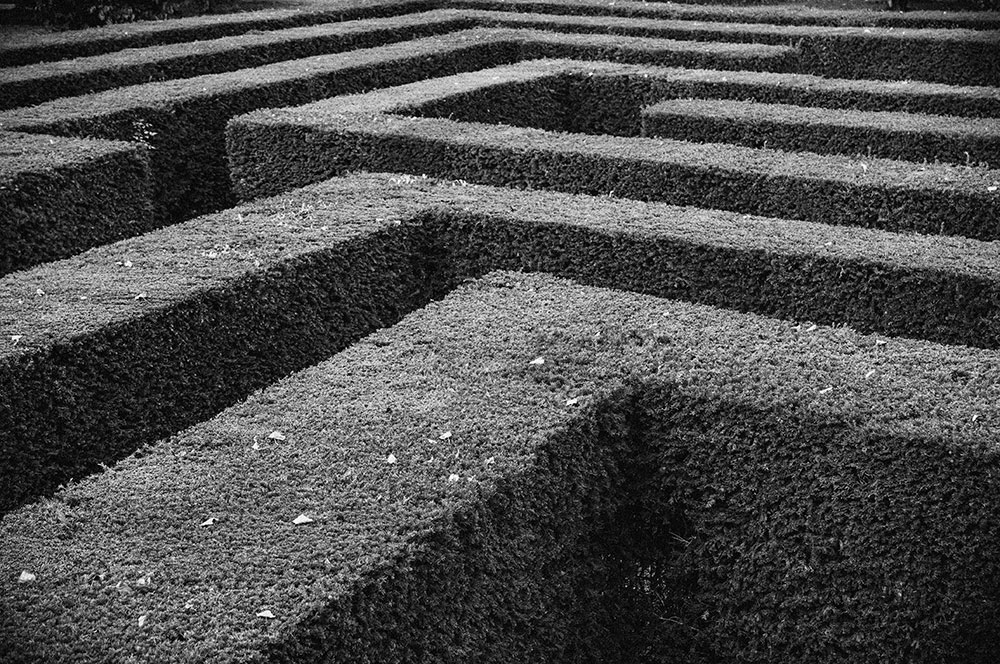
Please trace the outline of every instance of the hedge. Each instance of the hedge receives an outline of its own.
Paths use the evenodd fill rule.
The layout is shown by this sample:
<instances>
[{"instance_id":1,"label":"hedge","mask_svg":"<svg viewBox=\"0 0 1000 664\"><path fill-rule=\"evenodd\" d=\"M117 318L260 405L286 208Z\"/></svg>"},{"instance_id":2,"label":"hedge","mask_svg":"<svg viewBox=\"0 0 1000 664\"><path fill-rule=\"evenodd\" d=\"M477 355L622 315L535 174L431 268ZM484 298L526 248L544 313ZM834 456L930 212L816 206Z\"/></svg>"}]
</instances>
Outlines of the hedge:
<instances>
[{"instance_id":1,"label":"hedge","mask_svg":"<svg viewBox=\"0 0 1000 664\"><path fill-rule=\"evenodd\" d=\"M660 40L641 40L624 46L609 36L565 36L510 30L468 30L374 48L276 63L256 68L251 75L240 71L146 84L79 97L58 99L33 107L0 112L0 129L124 140L141 140L149 144L156 191L156 216L160 223L172 223L234 204L224 146L224 125L231 117L254 109L299 104L335 95L386 86L516 61L537 42L540 48L556 48L575 57L624 58L684 65L743 66L770 59L779 64L786 57L788 49L754 45L679 44Z\"/></svg>"},{"instance_id":2,"label":"hedge","mask_svg":"<svg viewBox=\"0 0 1000 664\"><path fill-rule=\"evenodd\" d=\"M255 67L276 62L381 45L470 27L472 22L450 13L442 12L332 23L239 35L195 42L135 49L77 59L71 62L44 63L0 71L0 108L13 108L46 102L55 99L155 81L189 77Z\"/></svg>"},{"instance_id":3,"label":"hedge","mask_svg":"<svg viewBox=\"0 0 1000 664\"><path fill-rule=\"evenodd\" d=\"M502 34L458 32L445 37L416 40L381 47L282 62L256 68L253 72L239 71L136 86L79 97L58 99L35 107L0 112L0 129L125 140L138 139L148 142L155 187L156 218L163 225L234 205L224 144L224 126L231 117L254 109L304 103L329 96L392 85L516 60L516 44L505 41Z\"/></svg>"},{"instance_id":4,"label":"hedge","mask_svg":"<svg viewBox=\"0 0 1000 664\"><path fill-rule=\"evenodd\" d=\"M71 255L90 247L147 231L153 226L151 181L147 154L141 146L116 142L83 140L0 132L0 142L3 146L0 164L0 275Z\"/></svg>"},{"instance_id":5,"label":"hedge","mask_svg":"<svg viewBox=\"0 0 1000 664\"><path fill-rule=\"evenodd\" d=\"M998 237L997 183L989 170L896 161L782 152L725 145L601 135L564 134L533 129L398 115L428 102L509 82L538 80L535 96L510 98L501 106L516 109L558 93L560 85L569 85L568 104L577 120L571 130L606 133L630 121L621 109L629 89L652 89L656 70L608 64L559 63L537 61L334 99L290 109L266 109L232 120L226 133L235 189L241 197L267 195L357 169L423 174L495 185L556 189L573 193L613 195L818 222L993 239ZM593 83L602 76L611 75L613 86Z\"/></svg>"},{"instance_id":6,"label":"hedge","mask_svg":"<svg viewBox=\"0 0 1000 664\"><path fill-rule=\"evenodd\" d=\"M841 109L826 109L728 100L672 99L642 110L642 136L663 137L690 141L728 143L793 151L860 155L892 159L940 161L966 165L1000 165L1000 126L995 119L979 119L894 112L853 111Z\"/></svg>"},{"instance_id":7,"label":"hedge","mask_svg":"<svg viewBox=\"0 0 1000 664\"><path fill-rule=\"evenodd\" d=\"M798 62L801 72L833 77L899 80L916 80L954 84L1000 86L1000 62L996 57L1000 42L1000 32L956 29L908 29L754 24L666 20L612 17L585 17L468 10L467 14L488 25L570 32L592 32L689 40L754 43L795 46L799 52Z\"/></svg>"},{"instance_id":8,"label":"hedge","mask_svg":"<svg viewBox=\"0 0 1000 664\"><path fill-rule=\"evenodd\" d=\"M802 320L851 325L856 329L992 348L1000 348L1000 277L991 245L958 238L927 238L614 199L493 188L387 175L340 178L96 249L79 256L0 279L0 399L0 429L12 433L0 442L0 509L7 510L127 454L138 447L212 415L257 388L345 347L360 335L492 269L545 271L591 284Z\"/></svg>"},{"instance_id":9,"label":"hedge","mask_svg":"<svg viewBox=\"0 0 1000 664\"><path fill-rule=\"evenodd\" d=\"M582 287L548 277L500 273L472 285L327 360L53 498L7 516L0 524L7 550L0 575L9 606L0 618L12 662L71 656L79 662L129 657L159 661L298 661L332 655L343 661L566 659L623 656L636 660L699 652L708 658L987 662L997 634L998 539L997 386L996 353L860 335L847 329L796 329L784 322L615 291Z\"/></svg>"},{"instance_id":10,"label":"hedge","mask_svg":"<svg viewBox=\"0 0 1000 664\"><path fill-rule=\"evenodd\" d=\"M452 0L448 3L450 7L517 13L543 13L561 15L610 16L759 24L929 28L955 28L993 30L1000 28L1000 15L996 12L968 12L941 10L922 10L903 13L894 12L827 9L802 5L720 5L618 0L613 4L603 0Z\"/></svg>"},{"instance_id":11,"label":"hedge","mask_svg":"<svg viewBox=\"0 0 1000 664\"><path fill-rule=\"evenodd\" d=\"M7 67L96 55L131 48L214 39L227 36L245 34L258 30L270 30L348 20L383 17L433 9L436 3L425 0L336 0L320 10L269 10L173 19L169 21L149 21L40 35L34 34L22 37L12 35L5 45L0 45L0 66Z\"/></svg>"}]
</instances>

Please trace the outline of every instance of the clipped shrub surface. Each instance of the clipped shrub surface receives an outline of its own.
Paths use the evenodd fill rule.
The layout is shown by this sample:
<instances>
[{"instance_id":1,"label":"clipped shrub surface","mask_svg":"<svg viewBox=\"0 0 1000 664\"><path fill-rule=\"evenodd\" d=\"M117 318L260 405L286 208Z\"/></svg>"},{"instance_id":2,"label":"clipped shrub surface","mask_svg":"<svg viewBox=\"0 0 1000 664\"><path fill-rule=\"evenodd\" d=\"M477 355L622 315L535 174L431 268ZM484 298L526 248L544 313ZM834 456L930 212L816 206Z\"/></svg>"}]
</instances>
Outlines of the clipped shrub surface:
<instances>
[{"instance_id":1,"label":"clipped shrub surface","mask_svg":"<svg viewBox=\"0 0 1000 664\"><path fill-rule=\"evenodd\" d=\"M566 15L614 16L772 24L777 25L818 25L841 26L992 29L1000 28L1000 17L995 13L976 13L956 11L911 11L906 13L833 9L796 5L767 4L763 5L726 5L618 0L613 5L603 0L451 0L450 6L464 8L521 13L526 12Z\"/></svg>"},{"instance_id":2,"label":"clipped shrub surface","mask_svg":"<svg viewBox=\"0 0 1000 664\"><path fill-rule=\"evenodd\" d=\"M137 145L115 142L82 140L0 132L0 230L0 275L23 269L42 262L62 258L96 245L144 232L153 227L150 173L147 153Z\"/></svg>"},{"instance_id":3,"label":"clipped shrub surface","mask_svg":"<svg viewBox=\"0 0 1000 664\"><path fill-rule=\"evenodd\" d=\"M341 97L291 109L264 110L233 120L228 128L228 150L238 194L247 197L272 193L359 169L425 174L494 185L557 189L573 193L606 194L795 219L923 233L958 234L981 239L997 238L997 184L991 170L907 162L783 152L717 144L701 145L681 141L555 133L534 129L400 115L423 104L508 83L544 81L539 93L543 100L560 81L569 85L568 107L574 109L574 130L605 132L624 121L617 111L624 91L655 90L656 70L623 65L536 61L354 96ZM594 79L610 74L615 85L594 88ZM522 108L526 101L511 100L505 107ZM580 89L589 105L577 104Z\"/></svg>"},{"instance_id":4,"label":"clipped shrub surface","mask_svg":"<svg viewBox=\"0 0 1000 664\"><path fill-rule=\"evenodd\" d=\"M1000 276L990 244L956 238L927 238L630 201L546 192L526 192L386 175L362 175L340 179L161 230L0 280L0 339L10 339L3 349L2 428L14 434L1 441L4 510L132 452L135 448L203 418L282 375L323 358L372 328L387 325L423 302L493 269L544 271L591 284L796 319L849 324L857 329L993 348L1000 347Z\"/></svg>"},{"instance_id":5,"label":"clipped shrub surface","mask_svg":"<svg viewBox=\"0 0 1000 664\"><path fill-rule=\"evenodd\" d=\"M459 33L449 37L424 39L368 49L282 62L256 68L251 77L240 71L141 85L79 97L59 99L37 106L0 113L0 129L125 140L138 138L149 144L155 187L156 216L160 223L172 223L233 205L223 133L226 122L233 116L255 109L302 103L335 95L386 86L515 60L515 46L490 33Z\"/></svg>"},{"instance_id":6,"label":"clipped shrub surface","mask_svg":"<svg viewBox=\"0 0 1000 664\"><path fill-rule=\"evenodd\" d=\"M717 42L740 42L795 46L799 55L795 61L802 72L834 77L895 80L917 80L958 84L995 86L1000 84L1000 65L995 57L1000 41L1000 32L953 29L902 29L850 26L842 27L733 23L610 17L583 17L501 12L469 12L486 24L569 32L591 32Z\"/></svg>"},{"instance_id":7,"label":"clipped shrub surface","mask_svg":"<svg viewBox=\"0 0 1000 664\"><path fill-rule=\"evenodd\" d=\"M406 16L331 23L225 37L197 42L165 45L79 58L69 62L43 63L0 71L0 108L13 108L41 103L55 99L155 81L189 77L255 67L281 61L375 46L468 27L470 22L450 12L433 12Z\"/></svg>"},{"instance_id":8,"label":"clipped shrub surface","mask_svg":"<svg viewBox=\"0 0 1000 664\"><path fill-rule=\"evenodd\" d=\"M337 20L382 17L436 8L436 3L430 0L330 0L323 6L306 10L268 10L172 19L168 21L146 21L120 25L20 37L14 34L8 42L0 46L0 62L5 66L15 66L108 53L122 49L209 39L232 35L244 34L256 30L268 30L324 23Z\"/></svg>"},{"instance_id":9,"label":"clipped shrub surface","mask_svg":"<svg viewBox=\"0 0 1000 664\"><path fill-rule=\"evenodd\" d=\"M984 661L996 632L996 581L997 490L995 353L859 335L848 329L801 329L784 322L614 291L582 287L543 276L499 274L467 287L395 326L88 481L5 518L0 525L9 546L0 577L10 601L2 634L34 636L12 642L14 661L72 651L79 661L95 661L108 653L174 660L241 661L256 655L283 662L334 652L345 661L426 656L447 661L502 658L511 652L544 659L602 653L606 635L625 625L630 655L734 657L749 661L814 655L820 661L907 659L914 661ZM88 626L70 646L61 632L69 624ZM672 625L647 622L656 609L669 610ZM36 583L15 584L20 569L34 570ZM940 479L928 494L925 471ZM301 513L313 522L291 523Z\"/></svg>"},{"instance_id":10,"label":"clipped shrub surface","mask_svg":"<svg viewBox=\"0 0 1000 664\"><path fill-rule=\"evenodd\" d=\"M1000 152L1000 124L994 119L967 118L882 111L854 111L724 100L676 99L661 102L642 110L642 135L701 142L720 142L784 150L863 155L890 159L943 161L965 165L998 166L997 156Z\"/></svg>"}]
</instances>

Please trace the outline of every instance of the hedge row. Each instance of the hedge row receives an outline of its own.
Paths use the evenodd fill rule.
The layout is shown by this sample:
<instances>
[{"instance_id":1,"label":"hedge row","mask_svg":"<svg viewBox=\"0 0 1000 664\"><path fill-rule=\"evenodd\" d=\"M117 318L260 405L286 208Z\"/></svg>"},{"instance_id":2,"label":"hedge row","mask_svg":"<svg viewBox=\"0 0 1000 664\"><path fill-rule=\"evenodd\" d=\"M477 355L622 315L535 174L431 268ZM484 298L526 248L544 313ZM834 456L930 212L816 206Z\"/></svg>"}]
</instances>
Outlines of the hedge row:
<instances>
[{"instance_id":1,"label":"hedge row","mask_svg":"<svg viewBox=\"0 0 1000 664\"><path fill-rule=\"evenodd\" d=\"M369 194L353 192L358 205L352 206L348 194L336 199L309 199L309 208L297 197L231 210L87 252L73 258L0 279L3 331L0 364L2 391L0 462L2 511L52 489L67 479L94 471L99 462L112 462L145 444L209 417L254 390L343 348L370 330L389 325L428 297L414 288L425 281L406 236L387 229L399 217L389 205L378 206Z\"/></svg>"},{"instance_id":2,"label":"hedge row","mask_svg":"<svg viewBox=\"0 0 1000 664\"><path fill-rule=\"evenodd\" d=\"M630 76L614 76L615 68L591 70L585 79L509 82L499 86L495 79L487 86L407 107L406 113L466 122L498 123L557 131L671 138L708 143L736 143L753 147L926 161L943 161L968 165L994 160L1000 149L1000 131L995 120L909 113L817 108L719 99L676 99L686 93L721 93L719 89L696 89L684 71L674 72L645 68L629 70ZM776 86L762 90L764 98L772 90L794 98L794 88ZM926 101L915 94L910 100Z\"/></svg>"},{"instance_id":3,"label":"hedge row","mask_svg":"<svg viewBox=\"0 0 1000 664\"><path fill-rule=\"evenodd\" d=\"M1000 32L951 29L913 29L901 30L882 28L796 26L664 20L612 17L587 17L476 11L470 10L466 13L487 25L569 32L591 32L688 40L794 45L799 51L798 64L801 72L833 77L902 80L917 80L955 84L1000 86L1000 60L996 57L1000 44Z\"/></svg>"},{"instance_id":4,"label":"hedge row","mask_svg":"<svg viewBox=\"0 0 1000 664\"><path fill-rule=\"evenodd\" d=\"M0 275L46 261L66 257L89 247L145 232L153 227L152 188L147 154L140 146L122 143L73 139L0 132L0 224Z\"/></svg>"},{"instance_id":5,"label":"hedge row","mask_svg":"<svg viewBox=\"0 0 1000 664\"><path fill-rule=\"evenodd\" d=\"M715 45L642 39L623 45L612 37L560 35L510 30L468 30L375 48L277 63L256 68L251 74L241 71L146 84L79 97L58 99L34 107L0 111L0 129L146 142L151 148L151 161L156 189L156 214L160 224L173 222L234 204L224 146L224 125L233 116L260 108L300 104L327 97L507 63L535 55L539 49L554 49L574 57L637 59L681 65L742 67L769 60L777 65L786 57L788 49L756 45Z\"/></svg>"},{"instance_id":6,"label":"hedge row","mask_svg":"<svg viewBox=\"0 0 1000 664\"><path fill-rule=\"evenodd\" d=\"M451 13L427 13L398 17L341 22L240 35L196 42L136 49L54 63L44 63L0 71L0 108L6 109L41 103L55 99L155 81L189 77L255 67L281 61L375 46L470 27L472 22Z\"/></svg>"},{"instance_id":7,"label":"hedge row","mask_svg":"<svg viewBox=\"0 0 1000 664\"><path fill-rule=\"evenodd\" d=\"M621 122L622 88L651 85L656 71L623 65L536 61L318 102L300 108L261 110L232 120L227 131L228 151L237 192L244 198L272 194L356 169L424 174L486 184L554 189L576 193L612 195L826 223L993 239L1000 237L997 183L989 170L896 161L782 152L725 145L599 135L562 134L530 128L500 126L397 115L430 100L497 85L501 75L509 81L543 79L529 100L515 94L503 105L519 108L558 92L558 80L583 89L589 106L581 105L571 93L569 106L577 119L576 131L612 132ZM619 86L588 87L601 75L614 75Z\"/></svg>"},{"instance_id":8,"label":"hedge row","mask_svg":"<svg viewBox=\"0 0 1000 664\"><path fill-rule=\"evenodd\" d=\"M706 659L852 661L987 662L998 634L1000 467L990 441L997 439L998 382L996 353L861 336L847 329L793 329L788 323L531 276L497 273L400 323L104 473L5 518L0 525L7 547L0 577L8 603L0 624L12 662L62 658L88 663L114 655L166 662L304 661L334 652L344 661L499 661L624 656L634 661L701 653ZM21 570L36 575L31 583L15 582Z\"/></svg>"},{"instance_id":9,"label":"hedge row","mask_svg":"<svg viewBox=\"0 0 1000 664\"><path fill-rule=\"evenodd\" d=\"M0 47L0 66L6 67L100 54L128 48L211 39L259 30L270 30L325 23L330 21L383 17L443 8L562 14L599 15L782 25L828 25L933 28L957 28L993 30L1000 28L1000 14L953 12L911 12L905 15L881 12L834 11L809 8L755 7L715 7L623 1L610 5L600 0L569 1L507 0L451 0L447 2L432 0L339 0L336 4L302 10L271 10L175 19L169 22L152 21L22 38L13 37Z\"/></svg>"},{"instance_id":10,"label":"hedge row","mask_svg":"<svg viewBox=\"0 0 1000 664\"><path fill-rule=\"evenodd\" d=\"M213 414L251 391L349 344L355 337L484 272L495 269L546 271L592 284L802 320L850 324L856 329L992 348L1000 348L1000 277L991 246L971 240L910 236L613 199L500 189L385 175L346 177L95 249L73 258L0 279L0 400L0 428L12 434L0 440L0 509L6 510L152 441Z\"/></svg>"},{"instance_id":11,"label":"hedge row","mask_svg":"<svg viewBox=\"0 0 1000 664\"><path fill-rule=\"evenodd\" d=\"M156 218L161 225L234 205L224 145L224 127L233 116L260 108L299 104L340 94L393 85L516 60L517 45L498 34L459 32L451 35L261 66L251 72L240 71L137 86L80 97L59 99L38 106L0 112L0 129L124 140L141 140L149 145L155 188Z\"/></svg>"},{"instance_id":12,"label":"hedge row","mask_svg":"<svg viewBox=\"0 0 1000 664\"><path fill-rule=\"evenodd\" d=\"M922 10L903 13L892 12L825 9L800 5L738 5L716 6L697 4L619 0L612 4L604 0L449 0L450 7L519 13L540 13L570 15L610 16L761 24L928 28L957 28L987 30L1000 29L1000 13Z\"/></svg>"},{"instance_id":13,"label":"hedge row","mask_svg":"<svg viewBox=\"0 0 1000 664\"><path fill-rule=\"evenodd\" d=\"M299 10L269 10L183 18L166 21L151 21L41 35L33 34L20 38L14 35L0 47L0 66L9 67L102 54L129 48L139 48L154 45L189 42L249 33L256 30L270 30L340 21L391 16L434 9L437 3L432 0L335 0L321 9Z\"/></svg>"},{"instance_id":14,"label":"hedge row","mask_svg":"<svg viewBox=\"0 0 1000 664\"><path fill-rule=\"evenodd\" d=\"M475 288L358 344L325 363L284 380L235 407L46 502L5 517L0 526L6 546L0 581L9 603L0 620L0 642L10 663L50 661L98 662L110 656L160 662L307 661L335 651L338 661L501 661L556 658L567 651L611 655L629 622L612 584L614 547L598 536L617 510L628 429L599 371L575 372L574 386L602 407L567 406L561 391L532 372L530 330L517 328L515 339L476 351L491 332L508 334L511 302L497 301L495 288ZM19 570L34 570L36 583L16 585ZM304 526L292 523L301 513L313 520ZM475 363L454 361L475 354Z\"/></svg>"},{"instance_id":15,"label":"hedge row","mask_svg":"<svg viewBox=\"0 0 1000 664\"><path fill-rule=\"evenodd\" d=\"M967 165L992 163L993 167L1000 166L1000 124L994 119L978 119L894 112L849 111L726 100L673 99L648 107L642 111L642 135L701 142L732 143L754 147L839 154L851 154L893 159L942 161Z\"/></svg>"}]
</instances>

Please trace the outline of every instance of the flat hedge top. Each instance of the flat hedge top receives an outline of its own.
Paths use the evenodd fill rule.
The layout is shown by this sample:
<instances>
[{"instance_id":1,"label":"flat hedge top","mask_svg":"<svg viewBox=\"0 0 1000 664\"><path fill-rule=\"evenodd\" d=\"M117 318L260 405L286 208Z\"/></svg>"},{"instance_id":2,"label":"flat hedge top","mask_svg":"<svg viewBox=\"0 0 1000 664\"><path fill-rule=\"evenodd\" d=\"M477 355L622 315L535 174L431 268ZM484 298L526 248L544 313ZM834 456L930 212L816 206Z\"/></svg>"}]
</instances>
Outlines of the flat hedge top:
<instances>
[{"instance_id":1,"label":"flat hedge top","mask_svg":"<svg viewBox=\"0 0 1000 664\"><path fill-rule=\"evenodd\" d=\"M35 106L0 112L0 129L30 128L37 131L56 127L62 124L96 119L140 108L168 109L177 104L229 94L249 92L272 84L315 79L329 73L367 67L396 59L406 59L463 49L471 46L511 41L517 30L462 30L443 36L420 39L377 47L280 62L247 70L205 75L190 78L157 82L56 100Z\"/></svg>"},{"instance_id":2,"label":"flat hedge top","mask_svg":"<svg viewBox=\"0 0 1000 664\"><path fill-rule=\"evenodd\" d=\"M859 159L849 156L797 153L720 144L695 144L677 140L574 134L570 136L532 128L494 125L401 115L410 107L453 94L467 93L505 81L529 81L547 75L602 76L622 76L670 79L673 71L657 67L561 60L538 60L446 77L354 95L332 98L293 108L263 109L232 120L238 123L289 125L312 131L350 131L399 136L415 136L425 140L530 153L542 150L618 159L670 162L707 170L740 171L764 175L823 181L833 180L851 185L959 192L1000 201L1000 191L991 172L948 165L924 164L883 159Z\"/></svg>"},{"instance_id":3,"label":"flat hedge top","mask_svg":"<svg viewBox=\"0 0 1000 664\"><path fill-rule=\"evenodd\" d=\"M533 12L576 15L629 16L710 21L813 25L938 27L980 29L997 29L1000 25L1000 12L910 11L904 14L872 10L825 9L800 5L735 5L682 3L665 1L618 0L612 4L604 0L452 0L451 6L486 9L499 9L512 12Z\"/></svg>"},{"instance_id":4,"label":"flat hedge top","mask_svg":"<svg viewBox=\"0 0 1000 664\"><path fill-rule=\"evenodd\" d=\"M903 235L876 230L761 217L621 199L538 191L524 191L411 177L379 174L338 178L93 249L79 255L0 278L0 363L24 360L29 355L170 306L193 295L251 274L273 269L290 259L381 230L419 222L420 213L433 209L466 212L537 224L574 226L614 234L670 238L704 245L886 264L901 269L945 271L998 283L1000 272L993 243L948 236Z\"/></svg>"},{"instance_id":5,"label":"flat hedge top","mask_svg":"<svg viewBox=\"0 0 1000 664\"><path fill-rule=\"evenodd\" d=\"M776 320L610 290L577 286L553 277L499 273L472 284L320 364L281 381L215 417L62 492L55 500L31 505L0 521L6 555L0 561L0 583L8 603L0 618L2 633L97 659L109 652L136 654L157 661L244 661L272 641L286 638L311 612L348 597L364 576L406 561L428 533L449 529L453 513L490 495L499 480L526 471L548 438L599 405L612 389L639 381L671 384L684 395L795 411L875 432L938 439L941 444L995 458L1000 431L1000 354L861 334L845 328L805 328ZM15 582L22 569L37 575L34 583ZM178 630L186 636L183 647L173 639ZM299 514L313 522L295 526ZM257 617L266 608L275 619Z\"/></svg>"},{"instance_id":6,"label":"flat hedge top","mask_svg":"<svg viewBox=\"0 0 1000 664\"><path fill-rule=\"evenodd\" d=\"M231 52L235 54L244 49L315 39L340 37L346 39L382 30L415 26L452 25L462 18L458 12L445 10L399 16L327 23L236 35L179 44L168 44L132 49L53 62L47 62L0 70L0 84L28 81L35 79L102 71L134 66L149 65L176 59Z\"/></svg>"},{"instance_id":7,"label":"flat hedge top","mask_svg":"<svg viewBox=\"0 0 1000 664\"><path fill-rule=\"evenodd\" d=\"M256 11L225 14L210 14L172 19L168 21L151 20L54 33L46 35L15 35L0 48L0 63L16 57L18 50L48 48L55 53L88 43L107 44L106 50L125 47L130 45L202 39L207 35L217 36L220 31L231 34L284 25L300 25L337 20L339 16L362 10L392 9L403 11L420 8L428 4L425 0L323 0L303 9L279 10L268 9Z\"/></svg>"},{"instance_id":8,"label":"flat hedge top","mask_svg":"<svg viewBox=\"0 0 1000 664\"><path fill-rule=\"evenodd\" d=\"M930 43L953 42L988 44L1000 44L1000 36L996 32L955 28L866 27L853 25L820 26L808 25L778 25L765 23L677 20L662 18L631 18L599 16L574 16L468 10L468 14L486 23L492 21L505 26L549 26L560 29L618 31L640 34L646 31L681 31L696 35L701 34L715 38L731 38L746 41L765 41L779 43L800 39L821 40L833 38L882 39L897 41L918 40Z\"/></svg>"},{"instance_id":9,"label":"flat hedge top","mask_svg":"<svg viewBox=\"0 0 1000 664\"><path fill-rule=\"evenodd\" d=\"M362 187L339 188L337 198L309 194L291 195L250 203L142 235L95 248L68 259L52 262L0 278L0 363L44 349L157 310L234 279L272 269L292 258L381 230L396 227L411 218L421 202L408 200L406 187L377 198Z\"/></svg>"},{"instance_id":10,"label":"flat hedge top","mask_svg":"<svg viewBox=\"0 0 1000 664\"><path fill-rule=\"evenodd\" d=\"M58 168L93 160L104 156L136 151L139 146L121 141L90 140L0 131L0 179L6 180L21 174L46 172Z\"/></svg>"},{"instance_id":11,"label":"flat hedge top","mask_svg":"<svg viewBox=\"0 0 1000 664\"><path fill-rule=\"evenodd\" d=\"M783 104L762 103L739 100L693 99L669 99L650 106L643 110L643 115L669 114L673 113L750 122L777 123L821 124L826 126L864 128L916 134L927 133L939 136L960 135L971 138L986 138L996 140L1000 135L1000 122L991 118L973 118L890 111L860 111L849 109L829 109Z\"/></svg>"}]
</instances>

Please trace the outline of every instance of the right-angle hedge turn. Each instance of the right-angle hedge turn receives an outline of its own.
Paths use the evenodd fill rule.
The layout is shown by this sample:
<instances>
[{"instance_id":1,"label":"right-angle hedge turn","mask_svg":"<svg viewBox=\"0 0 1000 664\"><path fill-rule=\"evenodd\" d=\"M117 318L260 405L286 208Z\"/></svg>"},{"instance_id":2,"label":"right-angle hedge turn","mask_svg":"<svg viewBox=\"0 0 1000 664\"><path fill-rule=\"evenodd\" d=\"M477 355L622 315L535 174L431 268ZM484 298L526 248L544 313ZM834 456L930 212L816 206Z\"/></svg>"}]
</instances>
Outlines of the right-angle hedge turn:
<instances>
[{"instance_id":1,"label":"right-angle hedge turn","mask_svg":"<svg viewBox=\"0 0 1000 664\"><path fill-rule=\"evenodd\" d=\"M750 148L719 143L699 144L679 140L627 137L640 126L643 100L656 98L658 76L670 79L670 70L603 63L533 61L352 96L334 98L295 108L262 110L230 121L227 132L228 149L236 191L243 198L271 194L358 169L432 175L493 185L554 189L574 193L601 194L777 217L890 230L965 236L989 241L1000 237L1000 187L994 171L944 165ZM512 125L530 124L539 114L535 102L560 109L555 118L572 117L563 130L596 134L562 133ZM509 124L496 126L474 122L483 116ZM429 117L413 117L429 104L436 107ZM453 104L459 120L443 117ZM990 143L989 132L978 136Z\"/></svg>"},{"instance_id":2,"label":"right-angle hedge turn","mask_svg":"<svg viewBox=\"0 0 1000 664\"><path fill-rule=\"evenodd\" d=\"M543 661L993 663L1000 638L1000 286L997 148L1000 92L1000 16L680 5L595 0L324 0L322 6L76 32L0 45L0 213L0 365L0 661L25 662ZM236 193L255 200L228 211L188 219L234 203Z\"/></svg>"},{"instance_id":3,"label":"right-angle hedge turn","mask_svg":"<svg viewBox=\"0 0 1000 664\"><path fill-rule=\"evenodd\" d=\"M787 322L575 284L540 275L494 274L449 296L322 364L284 380L215 417L94 478L0 520L7 553L0 562L0 585L10 600L0 618L6 651L14 663L73 654L76 662L100 661L108 651L160 661L295 661L335 653L339 660L509 661L509 657L588 661L621 654L633 660L742 661L987 661L1000 624L1000 463L993 448L1000 401L997 353L859 335L848 329L793 327ZM35 574L35 583L16 584L21 569ZM70 645L62 634L70 624L81 634Z\"/></svg>"}]
</instances>

